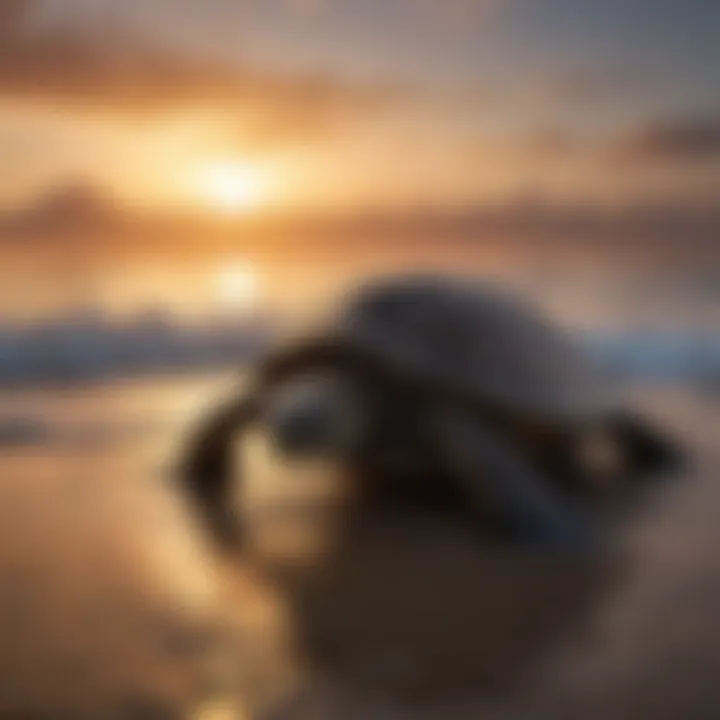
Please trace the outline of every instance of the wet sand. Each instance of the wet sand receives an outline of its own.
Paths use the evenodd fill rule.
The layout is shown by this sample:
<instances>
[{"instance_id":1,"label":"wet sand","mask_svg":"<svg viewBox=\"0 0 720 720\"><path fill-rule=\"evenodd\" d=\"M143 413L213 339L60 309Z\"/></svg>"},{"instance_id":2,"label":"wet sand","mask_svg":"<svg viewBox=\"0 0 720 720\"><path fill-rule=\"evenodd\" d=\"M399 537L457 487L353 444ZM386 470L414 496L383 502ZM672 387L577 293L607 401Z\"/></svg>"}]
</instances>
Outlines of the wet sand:
<instances>
[{"instance_id":1,"label":"wet sand","mask_svg":"<svg viewBox=\"0 0 720 720\"><path fill-rule=\"evenodd\" d=\"M7 448L0 460L0 718L239 718L291 688L297 668L274 597L238 564L217 562L196 529L187 508L171 490L162 464L207 386L182 386L175 388L116 388L50 398L11 398L16 407L46 411L54 422L97 425L107 415L147 419L149 406L164 430L151 433L143 424L117 441L94 441L76 446ZM627 539L633 570L622 586L605 598L593 616L590 629L551 654L542 665L537 682L489 704L484 698L428 703L424 710L308 682L305 695L282 715L288 718L473 718L481 716L504 718L711 718L720 715L720 487L718 480L720 403L685 389L640 394L649 411L675 428L691 448L695 461L684 482L672 484Z\"/></svg>"}]
</instances>

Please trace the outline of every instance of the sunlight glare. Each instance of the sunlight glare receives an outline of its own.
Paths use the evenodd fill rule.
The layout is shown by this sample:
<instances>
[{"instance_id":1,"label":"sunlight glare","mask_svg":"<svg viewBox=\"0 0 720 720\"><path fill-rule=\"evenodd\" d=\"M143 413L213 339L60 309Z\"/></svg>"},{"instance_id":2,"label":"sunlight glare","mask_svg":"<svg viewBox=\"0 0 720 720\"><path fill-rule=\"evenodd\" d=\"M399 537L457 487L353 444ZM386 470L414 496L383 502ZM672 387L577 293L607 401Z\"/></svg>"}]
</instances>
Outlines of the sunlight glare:
<instances>
[{"instance_id":1,"label":"sunlight glare","mask_svg":"<svg viewBox=\"0 0 720 720\"><path fill-rule=\"evenodd\" d=\"M218 299L224 304L237 309L248 309L252 307L258 302L261 292L259 275L254 267L248 263L238 262L223 267L218 271L216 279L216 287Z\"/></svg>"},{"instance_id":2,"label":"sunlight glare","mask_svg":"<svg viewBox=\"0 0 720 720\"><path fill-rule=\"evenodd\" d=\"M245 211L256 208L262 201L262 181L255 169L240 162L227 161L215 163L204 168L199 175L198 184L198 189L204 201L214 208L231 213Z\"/></svg>"}]
</instances>

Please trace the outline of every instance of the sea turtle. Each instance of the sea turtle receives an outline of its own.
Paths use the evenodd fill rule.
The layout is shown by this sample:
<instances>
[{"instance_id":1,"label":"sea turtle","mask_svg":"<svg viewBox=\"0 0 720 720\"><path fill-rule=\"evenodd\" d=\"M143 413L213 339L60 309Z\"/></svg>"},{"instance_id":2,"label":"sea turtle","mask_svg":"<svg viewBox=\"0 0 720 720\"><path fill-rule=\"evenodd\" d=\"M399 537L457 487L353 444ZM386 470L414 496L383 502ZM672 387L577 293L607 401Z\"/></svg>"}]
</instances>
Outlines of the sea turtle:
<instances>
[{"instance_id":1,"label":"sea turtle","mask_svg":"<svg viewBox=\"0 0 720 720\"><path fill-rule=\"evenodd\" d=\"M350 293L318 329L271 351L255 369L240 395L205 419L191 442L182 470L184 484L215 539L226 545L242 541L244 518L238 510L234 451L238 438L265 437L276 456L316 469L318 460L353 477L352 502L339 503L349 508L409 508L420 514L455 513L487 535L536 549L570 551L592 548L601 538L608 508L618 505L607 500L635 497L645 480L674 465L680 456L673 443L625 407L568 336L522 300L484 281L426 274L387 277L370 281ZM293 481L297 489L311 473L297 473ZM243 452L258 456L251 443L240 444Z\"/></svg>"}]
</instances>

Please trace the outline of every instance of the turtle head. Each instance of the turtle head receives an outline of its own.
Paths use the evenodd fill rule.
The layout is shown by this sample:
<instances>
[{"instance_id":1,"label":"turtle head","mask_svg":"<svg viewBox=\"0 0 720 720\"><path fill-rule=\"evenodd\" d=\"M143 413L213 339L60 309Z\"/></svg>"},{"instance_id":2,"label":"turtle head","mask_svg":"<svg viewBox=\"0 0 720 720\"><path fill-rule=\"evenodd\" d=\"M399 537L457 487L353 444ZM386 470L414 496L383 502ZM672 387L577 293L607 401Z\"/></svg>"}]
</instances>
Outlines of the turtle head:
<instances>
[{"instance_id":1,"label":"turtle head","mask_svg":"<svg viewBox=\"0 0 720 720\"><path fill-rule=\"evenodd\" d=\"M214 544L231 552L246 544L249 511L254 518L285 515L285 509L293 506L298 509L297 515L310 516L306 511L310 504L323 505L312 478L345 475L350 455L359 442L364 414L360 395L349 380L339 373L302 371L274 379L259 390L252 386L200 418L183 451L176 474L182 489Z\"/></svg>"},{"instance_id":2,"label":"turtle head","mask_svg":"<svg viewBox=\"0 0 720 720\"><path fill-rule=\"evenodd\" d=\"M233 439L228 483L230 488L228 502L243 531L243 544L245 553L276 578L304 578L309 570L320 567L339 541L353 492L352 456L360 438L363 423L361 398L347 378L340 373L314 371L295 374L272 383L261 392L258 414L254 421Z\"/></svg>"}]
</instances>

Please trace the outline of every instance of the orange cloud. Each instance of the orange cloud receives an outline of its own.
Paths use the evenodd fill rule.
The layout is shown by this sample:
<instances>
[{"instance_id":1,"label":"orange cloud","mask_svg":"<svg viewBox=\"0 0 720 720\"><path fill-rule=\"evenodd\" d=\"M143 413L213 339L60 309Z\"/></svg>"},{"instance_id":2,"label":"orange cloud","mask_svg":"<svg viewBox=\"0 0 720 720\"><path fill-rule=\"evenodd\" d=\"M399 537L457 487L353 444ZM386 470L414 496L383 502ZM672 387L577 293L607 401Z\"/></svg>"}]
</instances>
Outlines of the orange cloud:
<instances>
[{"instance_id":1,"label":"orange cloud","mask_svg":"<svg viewBox=\"0 0 720 720\"><path fill-rule=\"evenodd\" d=\"M185 106L214 106L230 113L237 112L266 119L268 135L299 135L363 113L374 112L396 101L403 93L401 88L347 82L328 76L292 76L202 59L188 54L166 52L124 35L120 41L80 28L41 26L34 21L37 3L32 0L3 0L0 4L0 97L38 101L70 108L116 112L161 112Z\"/></svg>"}]
</instances>

